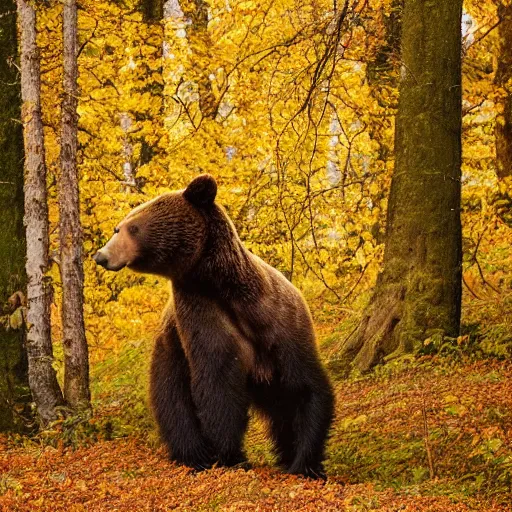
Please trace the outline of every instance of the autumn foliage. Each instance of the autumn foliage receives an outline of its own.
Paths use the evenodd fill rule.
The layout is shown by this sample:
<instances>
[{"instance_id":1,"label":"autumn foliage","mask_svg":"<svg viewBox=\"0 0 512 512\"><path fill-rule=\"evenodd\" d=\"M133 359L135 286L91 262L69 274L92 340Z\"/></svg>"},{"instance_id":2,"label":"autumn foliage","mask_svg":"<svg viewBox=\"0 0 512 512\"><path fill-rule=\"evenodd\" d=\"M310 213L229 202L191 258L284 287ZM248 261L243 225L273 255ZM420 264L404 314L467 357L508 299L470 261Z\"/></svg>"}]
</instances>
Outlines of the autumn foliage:
<instances>
[{"instance_id":1,"label":"autumn foliage","mask_svg":"<svg viewBox=\"0 0 512 512\"><path fill-rule=\"evenodd\" d=\"M512 353L512 173L497 172L495 128L502 120L511 84L496 72L503 47L503 8L511 9L509 0L466 0L463 19L463 152L462 175L463 280L462 334L455 339L427 338L418 359L408 356L365 377L355 374L337 384L338 415L329 448L328 483L324 485L285 476L269 468L272 458L256 421L246 443L256 469L247 472L216 470L193 475L186 469L169 465L157 443L146 402L147 363L160 313L168 298L168 285L161 279L129 272L107 273L90 259L130 209L162 192L183 187L198 173L209 172L219 181L219 202L225 206L247 248L286 274L303 292L315 318L324 357L334 379L338 378L340 344L354 329L372 291L382 261L388 194L393 166L393 143L400 56L391 38L397 0L227 0L165 2L162 19L147 20L137 1L81 0L78 15L78 84L80 203L84 234L85 322L91 367L91 390L96 416L91 423L73 419L59 421L51 432L31 440L0 438L0 509L11 510L276 510L420 510L424 511L509 510L512 475L511 357ZM38 4L38 43L41 49L42 107L48 174L53 340L59 379L63 377L58 207L60 114L58 98L62 95L62 3L54 0Z\"/></svg>"},{"instance_id":2,"label":"autumn foliage","mask_svg":"<svg viewBox=\"0 0 512 512\"><path fill-rule=\"evenodd\" d=\"M225 205L246 245L297 283L313 306L315 317L334 313L338 319L354 318L366 302L381 262L387 195L393 163L393 119L397 100L392 59L388 79L377 85L370 74L384 41L393 1L352 2L334 11L329 3L251 2L210 3L207 28L199 18L191 24L176 2L167 2L162 23L145 23L137 5L83 1L79 14L79 127L82 218L87 256L103 245L115 225L132 207L164 191L182 187L199 172L210 172L219 180L220 202ZM489 327L479 320L491 317L506 330L505 311L510 303L510 259L507 250L510 243L510 182L496 178L493 125L496 113L494 99L503 93L494 83L494 59L498 50L497 14L493 1L486 4L468 2L464 23L464 119L463 164L464 322ZM86 256L86 324L93 362L137 339L154 328L167 295L165 284L124 271L117 275L104 273ZM52 243L58 249L56 186L58 171L58 117L53 100L61 84L60 4L54 4L39 12L44 110L50 179ZM208 77L208 96L216 115L202 111L198 73ZM60 291L56 266L52 272L57 298Z\"/></svg>"}]
</instances>

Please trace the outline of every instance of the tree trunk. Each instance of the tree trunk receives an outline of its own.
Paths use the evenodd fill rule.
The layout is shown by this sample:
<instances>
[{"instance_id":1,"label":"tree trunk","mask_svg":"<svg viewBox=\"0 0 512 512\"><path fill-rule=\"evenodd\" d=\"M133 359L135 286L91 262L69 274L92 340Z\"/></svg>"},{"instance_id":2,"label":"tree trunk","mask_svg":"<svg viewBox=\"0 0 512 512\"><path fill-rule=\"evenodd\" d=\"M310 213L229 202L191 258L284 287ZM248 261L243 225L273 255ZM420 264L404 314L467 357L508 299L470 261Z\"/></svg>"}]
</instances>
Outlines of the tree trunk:
<instances>
[{"instance_id":1,"label":"tree trunk","mask_svg":"<svg viewBox=\"0 0 512 512\"><path fill-rule=\"evenodd\" d=\"M495 130L497 165L497 173L499 180L512 175L512 65L512 5L507 6L500 4L498 8L498 15L500 22L499 29L499 47L498 66L495 81L500 93L498 101L498 111Z\"/></svg>"},{"instance_id":2,"label":"tree trunk","mask_svg":"<svg viewBox=\"0 0 512 512\"><path fill-rule=\"evenodd\" d=\"M2 227L0 234L0 431L8 431L21 430L30 419L29 408L31 397L28 381L28 369L25 344L24 301L26 278L24 267L26 246L23 225L23 136L21 124L17 121L21 118L21 103L19 77L16 66L17 52L16 4L14 0L6 0L0 6L0 223Z\"/></svg>"},{"instance_id":3,"label":"tree trunk","mask_svg":"<svg viewBox=\"0 0 512 512\"><path fill-rule=\"evenodd\" d=\"M78 96L77 79L78 75L77 58L77 9L76 0L65 0L63 10L63 70L64 74L62 112L61 151L60 159L61 167L61 175L59 191L59 200L60 268L62 284L62 324L65 368L64 385L64 396L67 403L75 410L90 409L88 348L85 333L83 308L84 302L83 290L84 278L82 260L82 228L80 220L79 183L77 164L77 135L78 121L77 110Z\"/></svg>"},{"instance_id":4,"label":"tree trunk","mask_svg":"<svg viewBox=\"0 0 512 512\"><path fill-rule=\"evenodd\" d=\"M48 218L45 153L40 98L40 66L38 50L36 42L36 19L34 7L28 0L17 0L21 42L21 71L22 117L24 132L25 164L25 219L27 250L26 271L28 280L27 287L27 350L30 386L40 419L44 425L57 418L57 407L64 403L52 364L53 358L50 324L51 284L47 275L48 265Z\"/></svg>"},{"instance_id":5,"label":"tree trunk","mask_svg":"<svg viewBox=\"0 0 512 512\"><path fill-rule=\"evenodd\" d=\"M402 30L402 66L400 74L398 115L396 120L395 147L396 160L388 205L386 240L383 271L379 276L373 297L358 329L347 339L343 348L342 359L361 371L366 371L376 364L402 354L415 352L427 337L458 336L460 321L461 299L461 227L460 214L461 170L461 26L462 0L446 2L427 2L423 0L405 0Z\"/></svg>"}]
</instances>

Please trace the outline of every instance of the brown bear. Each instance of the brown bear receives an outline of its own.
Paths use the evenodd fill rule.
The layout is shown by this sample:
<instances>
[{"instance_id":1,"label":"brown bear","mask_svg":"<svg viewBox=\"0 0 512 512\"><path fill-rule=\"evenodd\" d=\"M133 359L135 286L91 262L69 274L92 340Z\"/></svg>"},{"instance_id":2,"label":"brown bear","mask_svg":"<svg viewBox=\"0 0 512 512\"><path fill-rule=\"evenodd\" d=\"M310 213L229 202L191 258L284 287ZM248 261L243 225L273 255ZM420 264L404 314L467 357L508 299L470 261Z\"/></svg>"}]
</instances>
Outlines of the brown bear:
<instances>
[{"instance_id":1,"label":"brown bear","mask_svg":"<svg viewBox=\"0 0 512 512\"><path fill-rule=\"evenodd\" d=\"M134 271L156 274L171 279L172 298L165 312L162 328L156 339L152 361L150 387L152 405L161 435L173 460L198 469L210 468L213 464L232 466L245 462L242 444L248 421L248 409L252 405L266 417L279 461L289 473L325 478L323 466L325 440L333 418L334 399L330 383L319 359L310 312L300 292L281 273L245 249L224 209L215 202L217 186L212 176L203 174L193 180L185 190L165 194L136 208L115 228L113 237L93 258L106 269L116 271L126 266Z\"/></svg>"}]
</instances>

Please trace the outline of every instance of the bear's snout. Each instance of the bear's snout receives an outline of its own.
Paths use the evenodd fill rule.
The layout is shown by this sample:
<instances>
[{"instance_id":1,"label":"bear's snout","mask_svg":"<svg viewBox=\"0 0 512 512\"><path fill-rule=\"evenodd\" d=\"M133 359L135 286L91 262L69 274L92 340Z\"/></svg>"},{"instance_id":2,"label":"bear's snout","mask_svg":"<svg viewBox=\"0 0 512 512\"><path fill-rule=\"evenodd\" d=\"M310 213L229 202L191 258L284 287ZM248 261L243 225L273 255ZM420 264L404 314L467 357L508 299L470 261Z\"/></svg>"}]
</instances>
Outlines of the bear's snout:
<instances>
[{"instance_id":1,"label":"bear's snout","mask_svg":"<svg viewBox=\"0 0 512 512\"><path fill-rule=\"evenodd\" d=\"M101 266L105 268L109 267L108 266L108 258L100 251L98 251L93 257L94 261Z\"/></svg>"},{"instance_id":2,"label":"bear's snout","mask_svg":"<svg viewBox=\"0 0 512 512\"><path fill-rule=\"evenodd\" d=\"M125 267L127 263L124 259L120 258L112 257L112 252L109 250L108 245L98 251L93 257L94 260L97 264L110 271L118 271Z\"/></svg>"}]
</instances>

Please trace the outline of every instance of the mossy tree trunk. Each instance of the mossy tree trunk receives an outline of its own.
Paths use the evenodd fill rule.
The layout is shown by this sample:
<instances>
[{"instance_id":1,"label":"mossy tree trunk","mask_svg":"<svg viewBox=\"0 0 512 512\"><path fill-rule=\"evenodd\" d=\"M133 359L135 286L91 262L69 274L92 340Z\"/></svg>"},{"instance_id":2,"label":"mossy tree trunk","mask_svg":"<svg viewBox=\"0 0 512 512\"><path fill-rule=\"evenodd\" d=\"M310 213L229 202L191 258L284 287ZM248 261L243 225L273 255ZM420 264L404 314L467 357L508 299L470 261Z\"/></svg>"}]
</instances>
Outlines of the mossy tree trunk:
<instances>
[{"instance_id":1,"label":"mossy tree trunk","mask_svg":"<svg viewBox=\"0 0 512 512\"><path fill-rule=\"evenodd\" d=\"M402 21L401 49L402 55L399 89L399 101L395 135L395 166L388 204L384 264L371 301L359 327L344 343L342 358L360 371L366 371L376 364L402 354L415 352L426 338L433 336L456 336L459 332L461 303L461 224L460 216L461 170L461 28L462 0L437 2L426 0L405 0Z\"/></svg>"},{"instance_id":2,"label":"mossy tree trunk","mask_svg":"<svg viewBox=\"0 0 512 512\"><path fill-rule=\"evenodd\" d=\"M83 292L84 280L82 257L82 227L80 219L79 180L77 163L78 103L78 88L77 84L78 74L77 55L78 49L77 26L77 7L76 0L65 0L63 10L63 67L64 73L62 111L61 152L60 156L61 172L59 187L59 202L60 268L62 284L62 325L65 369L64 382L64 399L75 411L91 409L90 398L88 348L85 332L84 315L84 296Z\"/></svg>"},{"instance_id":3,"label":"mossy tree trunk","mask_svg":"<svg viewBox=\"0 0 512 512\"><path fill-rule=\"evenodd\" d=\"M45 425L58 417L57 408L65 403L52 364L53 356L50 322L51 288L47 274L49 265L48 254L48 216L44 138L41 110L40 91L40 68L39 53L36 41L36 14L34 5L28 0L17 0L17 8L20 32L22 115L25 157L24 204L25 208L24 221L26 229L27 253L26 265L27 283L27 354L29 369L29 383L41 423Z\"/></svg>"},{"instance_id":4,"label":"mossy tree trunk","mask_svg":"<svg viewBox=\"0 0 512 512\"><path fill-rule=\"evenodd\" d=\"M502 179L512 175L512 4L508 5L500 4L498 7L498 15L500 22L498 29L499 33L499 47L498 66L495 81L500 93L498 101L498 112L496 120L495 136L496 140L497 173L498 178Z\"/></svg>"},{"instance_id":5,"label":"mossy tree trunk","mask_svg":"<svg viewBox=\"0 0 512 512\"><path fill-rule=\"evenodd\" d=\"M0 296L0 359L0 431L17 430L25 426L26 415L31 398L28 382L28 370L25 345L25 333L23 317L24 309L23 299L26 284L25 269L25 239L23 225L23 135L20 121L21 115L21 101L19 77L16 65L17 59L16 0L4 0L0 5L0 226Z\"/></svg>"}]
</instances>

